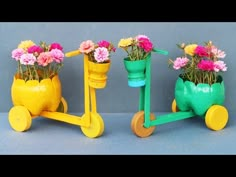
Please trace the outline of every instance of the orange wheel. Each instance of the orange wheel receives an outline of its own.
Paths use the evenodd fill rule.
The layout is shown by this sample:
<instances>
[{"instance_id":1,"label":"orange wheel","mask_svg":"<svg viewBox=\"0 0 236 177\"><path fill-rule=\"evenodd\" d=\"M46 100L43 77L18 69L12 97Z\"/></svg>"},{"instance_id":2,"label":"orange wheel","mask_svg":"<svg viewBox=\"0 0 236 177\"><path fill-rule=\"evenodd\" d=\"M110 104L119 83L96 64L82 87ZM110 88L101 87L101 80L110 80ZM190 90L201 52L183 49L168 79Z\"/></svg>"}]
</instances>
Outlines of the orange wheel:
<instances>
[{"instance_id":1,"label":"orange wheel","mask_svg":"<svg viewBox=\"0 0 236 177\"><path fill-rule=\"evenodd\" d=\"M179 110L177 106L177 105L175 98L172 102L172 112L178 112Z\"/></svg>"},{"instance_id":2,"label":"orange wheel","mask_svg":"<svg viewBox=\"0 0 236 177\"><path fill-rule=\"evenodd\" d=\"M144 111L140 111L138 112L134 115L132 120L131 123L131 128L134 134L138 136L143 138L146 137L150 136L154 131L155 130L155 126L152 126L148 128L146 128L143 126L144 122ZM150 113L150 120L155 120L155 115L152 113Z\"/></svg>"}]
</instances>

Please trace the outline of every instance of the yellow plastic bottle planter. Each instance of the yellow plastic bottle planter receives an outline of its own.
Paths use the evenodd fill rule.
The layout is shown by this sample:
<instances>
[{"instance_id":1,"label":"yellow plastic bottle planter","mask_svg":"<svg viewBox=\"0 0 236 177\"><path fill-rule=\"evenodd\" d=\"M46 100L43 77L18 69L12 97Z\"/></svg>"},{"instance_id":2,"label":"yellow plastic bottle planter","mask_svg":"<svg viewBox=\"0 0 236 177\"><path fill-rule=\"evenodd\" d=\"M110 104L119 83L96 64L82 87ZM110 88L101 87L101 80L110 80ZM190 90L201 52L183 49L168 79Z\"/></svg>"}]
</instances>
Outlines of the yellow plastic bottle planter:
<instances>
[{"instance_id":1,"label":"yellow plastic bottle planter","mask_svg":"<svg viewBox=\"0 0 236 177\"><path fill-rule=\"evenodd\" d=\"M56 111L61 100L61 84L58 75L57 75L50 79L51 78L44 79L39 82L38 80L30 80L25 82L24 80L14 77L11 89L12 100L14 106L23 106L27 108L31 114L32 116L36 116L40 114L43 110L50 111Z\"/></svg>"},{"instance_id":2,"label":"yellow plastic bottle planter","mask_svg":"<svg viewBox=\"0 0 236 177\"><path fill-rule=\"evenodd\" d=\"M107 63L96 63L89 61L88 62L89 81L89 86L90 86L94 88L101 89L105 87L106 87L107 79L107 74L110 68L111 61L110 61Z\"/></svg>"},{"instance_id":3,"label":"yellow plastic bottle planter","mask_svg":"<svg viewBox=\"0 0 236 177\"><path fill-rule=\"evenodd\" d=\"M31 122L32 122L31 117L39 116L42 111L55 111L58 109L60 102L63 106L62 112L67 111L67 104L61 96L61 84L58 75L56 75L52 78L43 79L39 82L38 80L31 80L25 81L18 78L15 74L11 88L11 93L12 101L14 106L9 112L9 121L12 128L17 131L24 131L30 128Z\"/></svg>"}]
</instances>

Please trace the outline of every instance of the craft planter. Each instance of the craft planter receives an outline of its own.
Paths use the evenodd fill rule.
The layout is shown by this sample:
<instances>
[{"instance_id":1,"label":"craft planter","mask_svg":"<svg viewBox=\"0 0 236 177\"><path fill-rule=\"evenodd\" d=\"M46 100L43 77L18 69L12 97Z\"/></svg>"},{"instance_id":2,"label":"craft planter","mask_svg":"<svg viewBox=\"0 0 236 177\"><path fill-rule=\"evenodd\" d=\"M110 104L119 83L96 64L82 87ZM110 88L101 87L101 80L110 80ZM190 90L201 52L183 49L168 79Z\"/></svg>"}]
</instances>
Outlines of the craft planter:
<instances>
[{"instance_id":1,"label":"craft planter","mask_svg":"<svg viewBox=\"0 0 236 177\"><path fill-rule=\"evenodd\" d=\"M88 64L89 80L89 86L90 86L97 89L101 89L105 87L107 82L107 74L110 68L111 61L110 63L110 61L107 63L96 63L89 61Z\"/></svg>"},{"instance_id":2,"label":"craft planter","mask_svg":"<svg viewBox=\"0 0 236 177\"><path fill-rule=\"evenodd\" d=\"M61 84L58 75L57 75L52 78L50 78L44 79L39 82L38 80L29 80L25 82L25 81L14 76L12 85L11 90L12 101L14 106L23 106L28 109L32 116L36 115L36 116L40 114L43 111L56 111L60 103L61 99Z\"/></svg>"},{"instance_id":3,"label":"craft planter","mask_svg":"<svg viewBox=\"0 0 236 177\"><path fill-rule=\"evenodd\" d=\"M188 81L183 81L183 79L179 77L176 82L175 89L175 98L177 106L180 111L186 111L193 110L197 115L202 116L205 114L208 109L209 108L213 105L221 105L224 103L225 97L225 91L224 82L221 76L220 77L220 81L211 85L202 83L196 85L192 82Z\"/></svg>"},{"instance_id":4,"label":"craft planter","mask_svg":"<svg viewBox=\"0 0 236 177\"><path fill-rule=\"evenodd\" d=\"M128 58L124 58L124 62L125 68L128 74L128 85L131 87L140 87L145 85L146 81L145 71L146 69L146 64L147 60L150 60L150 55L151 57L150 53L145 59L132 61L127 57Z\"/></svg>"}]
</instances>

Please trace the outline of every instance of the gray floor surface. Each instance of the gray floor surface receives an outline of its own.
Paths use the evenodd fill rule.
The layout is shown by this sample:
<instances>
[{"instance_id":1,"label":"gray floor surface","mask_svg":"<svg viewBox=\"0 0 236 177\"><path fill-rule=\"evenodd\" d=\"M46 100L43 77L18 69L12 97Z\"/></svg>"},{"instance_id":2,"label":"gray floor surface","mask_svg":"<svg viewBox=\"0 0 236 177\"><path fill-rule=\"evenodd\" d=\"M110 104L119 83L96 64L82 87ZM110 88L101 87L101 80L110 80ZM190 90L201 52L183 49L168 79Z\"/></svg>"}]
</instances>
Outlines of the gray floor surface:
<instances>
[{"instance_id":1,"label":"gray floor surface","mask_svg":"<svg viewBox=\"0 0 236 177\"><path fill-rule=\"evenodd\" d=\"M0 154L3 155L64 155L155 155L157 154L166 155L229 155L236 154L236 122L234 118L235 116L229 113L229 120L225 128L219 131L212 131L206 127L204 119L197 117L181 120L164 124L157 126L152 135L146 138L140 138L132 133L130 125L134 113L100 113L103 119L105 127L104 132L100 137L92 139L85 136L82 132L79 126L73 125L66 123L48 119L43 117L38 117L32 121L31 128L25 132L17 132L12 129L8 121L8 113L0 113ZM163 112L154 114L157 117L162 114L168 114ZM80 116L83 114L77 113L69 113L71 114Z\"/></svg>"}]
</instances>

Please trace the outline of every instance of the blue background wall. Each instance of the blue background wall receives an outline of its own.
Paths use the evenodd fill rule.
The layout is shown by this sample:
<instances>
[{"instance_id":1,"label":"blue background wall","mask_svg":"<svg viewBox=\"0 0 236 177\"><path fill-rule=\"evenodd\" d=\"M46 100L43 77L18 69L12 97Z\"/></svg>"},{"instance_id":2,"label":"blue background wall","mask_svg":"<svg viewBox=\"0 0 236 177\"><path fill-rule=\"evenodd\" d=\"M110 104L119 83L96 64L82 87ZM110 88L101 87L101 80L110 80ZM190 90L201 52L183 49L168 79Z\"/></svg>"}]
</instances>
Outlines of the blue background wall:
<instances>
[{"instance_id":1,"label":"blue background wall","mask_svg":"<svg viewBox=\"0 0 236 177\"><path fill-rule=\"evenodd\" d=\"M226 90L226 96L225 105L230 112L235 113L236 97L236 92L235 88L236 78L235 50L236 42L236 23L214 23L206 22L202 23L196 22L154 22L150 23L112 22L65 22L53 22L34 22L25 23L2 22L0 25L0 73L0 112L8 112L12 105L10 91L13 76L16 69L16 63L11 57L11 51L16 48L20 41L25 40L33 40L36 44L40 41L44 41L48 43L54 42L58 42L62 44L65 52L67 52L78 48L80 43L85 40L90 39L96 42L103 39L113 42L116 47L120 39L143 34L147 35L152 41L157 48L164 49L169 51L169 56L154 54L152 56L151 111L158 112L163 112L170 111L172 101L174 97L174 85L178 75L176 71L169 69L167 64L168 58L174 58L182 53L176 46L177 43L197 42L203 44L204 41L212 40L215 45L226 52L226 56L225 61L228 67L228 71L224 75ZM108 78L107 88L101 90L97 90L98 111L102 113L135 112L138 110L139 89L127 87L127 76L122 59L126 57L126 53L117 47L117 51L112 56L112 63ZM71 58L65 58L64 66L60 72L60 76L62 84L63 94L68 103L69 108L69 112L84 112L83 72L83 57L82 55Z\"/></svg>"}]
</instances>

